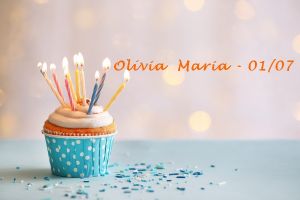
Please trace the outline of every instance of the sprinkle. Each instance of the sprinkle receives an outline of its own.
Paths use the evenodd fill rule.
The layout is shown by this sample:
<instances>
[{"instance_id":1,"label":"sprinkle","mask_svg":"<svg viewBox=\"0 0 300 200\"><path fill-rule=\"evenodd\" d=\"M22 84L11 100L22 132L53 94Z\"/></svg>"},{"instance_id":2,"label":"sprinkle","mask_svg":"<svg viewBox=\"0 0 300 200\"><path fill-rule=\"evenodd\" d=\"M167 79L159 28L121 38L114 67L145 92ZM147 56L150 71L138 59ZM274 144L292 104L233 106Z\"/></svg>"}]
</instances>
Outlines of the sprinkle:
<instances>
[{"instance_id":1,"label":"sprinkle","mask_svg":"<svg viewBox=\"0 0 300 200\"><path fill-rule=\"evenodd\" d=\"M140 188L131 188L131 190L136 191L140 190L138 189Z\"/></svg>"},{"instance_id":2,"label":"sprinkle","mask_svg":"<svg viewBox=\"0 0 300 200\"><path fill-rule=\"evenodd\" d=\"M187 178L184 176L176 176L176 178Z\"/></svg>"},{"instance_id":3,"label":"sprinkle","mask_svg":"<svg viewBox=\"0 0 300 200\"><path fill-rule=\"evenodd\" d=\"M160 165L156 165L155 168L159 170L164 169L165 169L163 165L159 164Z\"/></svg>"},{"instance_id":4,"label":"sprinkle","mask_svg":"<svg viewBox=\"0 0 300 200\"><path fill-rule=\"evenodd\" d=\"M130 188L126 186L127 187L123 187L120 189L124 190L128 190Z\"/></svg>"},{"instance_id":5,"label":"sprinkle","mask_svg":"<svg viewBox=\"0 0 300 200\"><path fill-rule=\"evenodd\" d=\"M112 188L117 188L119 186L115 185L113 186L110 187Z\"/></svg>"},{"instance_id":6,"label":"sprinkle","mask_svg":"<svg viewBox=\"0 0 300 200\"><path fill-rule=\"evenodd\" d=\"M35 177L34 175L33 179L37 179L36 175Z\"/></svg>"},{"instance_id":7,"label":"sprinkle","mask_svg":"<svg viewBox=\"0 0 300 200\"><path fill-rule=\"evenodd\" d=\"M71 198L74 199L76 198L76 195L72 195Z\"/></svg>"},{"instance_id":8,"label":"sprinkle","mask_svg":"<svg viewBox=\"0 0 300 200\"><path fill-rule=\"evenodd\" d=\"M221 186L226 184L228 182L224 181L221 181L223 182L219 182L218 185Z\"/></svg>"},{"instance_id":9,"label":"sprinkle","mask_svg":"<svg viewBox=\"0 0 300 200\"><path fill-rule=\"evenodd\" d=\"M185 191L185 187L177 187L177 190L184 191Z\"/></svg>"},{"instance_id":10,"label":"sprinkle","mask_svg":"<svg viewBox=\"0 0 300 200\"><path fill-rule=\"evenodd\" d=\"M18 166L15 168L18 170L20 170L20 167Z\"/></svg>"},{"instance_id":11,"label":"sprinkle","mask_svg":"<svg viewBox=\"0 0 300 200\"><path fill-rule=\"evenodd\" d=\"M105 192L107 190L103 189L100 189L99 192Z\"/></svg>"},{"instance_id":12,"label":"sprinkle","mask_svg":"<svg viewBox=\"0 0 300 200\"><path fill-rule=\"evenodd\" d=\"M67 193L66 192L64 196L66 197L69 197L69 194Z\"/></svg>"},{"instance_id":13,"label":"sprinkle","mask_svg":"<svg viewBox=\"0 0 300 200\"><path fill-rule=\"evenodd\" d=\"M82 181L85 183L89 183L91 181L87 180Z\"/></svg>"},{"instance_id":14,"label":"sprinkle","mask_svg":"<svg viewBox=\"0 0 300 200\"><path fill-rule=\"evenodd\" d=\"M196 176L203 175L203 173L201 172L194 172L192 175Z\"/></svg>"},{"instance_id":15,"label":"sprinkle","mask_svg":"<svg viewBox=\"0 0 300 200\"><path fill-rule=\"evenodd\" d=\"M129 190L125 190L122 192L127 194L132 192Z\"/></svg>"},{"instance_id":16,"label":"sprinkle","mask_svg":"<svg viewBox=\"0 0 300 200\"><path fill-rule=\"evenodd\" d=\"M203 187L199 188L202 190L205 190L205 188Z\"/></svg>"},{"instance_id":17,"label":"sprinkle","mask_svg":"<svg viewBox=\"0 0 300 200\"><path fill-rule=\"evenodd\" d=\"M211 185L213 185L213 182L208 183Z\"/></svg>"},{"instance_id":18,"label":"sprinkle","mask_svg":"<svg viewBox=\"0 0 300 200\"><path fill-rule=\"evenodd\" d=\"M169 176L175 176L179 175L179 173L169 173Z\"/></svg>"},{"instance_id":19,"label":"sprinkle","mask_svg":"<svg viewBox=\"0 0 300 200\"><path fill-rule=\"evenodd\" d=\"M132 167L128 169L130 170L133 171L131 170L136 170L136 168Z\"/></svg>"},{"instance_id":20,"label":"sprinkle","mask_svg":"<svg viewBox=\"0 0 300 200\"><path fill-rule=\"evenodd\" d=\"M214 168L216 166L214 165L210 165L211 168Z\"/></svg>"},{"instance_id":21,"label":"sprinkle","mask_svg":"<svg viewBox=\"0 0 300 200\"><path fill-rule=\"evenodd\" d=\"M235 169L234 170L234 171L238 171L238 168L237 168Z\"/></svg>"},{"instance_id":22,"label":"sprinkle","mask_svg":"<svg viewBox=\"0 0 300 200\"><path fill-rule=\"evenodd\" d=\"M117 178L122 178L126 177L122 174L118 174L114 176Z\"/></svg>"},{"instance_id":23,"label":"sprinkle","mask_svg":"<svg viewBox=\"0 0 300 200\"><path fill-rule=\"evenodd\" d=\"M169 179L168 178L167 182L171 182L173 180Z\"/></svg>"},{"instance_id":24,"label":"sprinkle","mask_svg":"<svg viewBox=\"0 0 300 200\"><path fill-rule=\"evenodd\" d=\"M137 170L140 172L143 172L147 170L144 168L142 168Z\"/></svg>"},{"instance_id":25,"label":"sprinkle","mask_svg":"<svg viewBox=\"0 0 300 200\"><path fill-rule=\"evenodd\" d=\"M50 181L50 178L46 176L47 177L42 178L45 179L43 180Z\"/></svg>"},{"instance_id":26,"label":"sprinkle","mask_svg":"<svg viewBox=\"0 0 300 200\"><path fill-rule=\"evenodd\" d=\"M133 186L139 186L141 184L135 183L134 182Z\"/></svg>"},{"instance_id":27,"label":"sprinkle","mask_svg":"<svg viewBox=\"0 0 300 200\"><path fill-rule=\"evenodd\" d=\"M13 182L15 183L17 179L15 178L13 178Z\"/></svg>"},{"instance_id":28,"label":"sprinkle","mask_svg":"<svg viewBox=\"0 0 300 200\"><path fill-rule=\"evenodd\" d=\"M145 165L147 164L145 163L140 163L140 165L144 166Z\"/></svg>"},{"instance_id":29,"label":"sprinkle","mask_svg":"<svg viewBox=\"0 0 300 200\"><path fill-rule=\"evenodd\" d=\"M150 193L153 193L155 191L152 189L147 189L146 191Z\"/></svg>"}]
</instances>

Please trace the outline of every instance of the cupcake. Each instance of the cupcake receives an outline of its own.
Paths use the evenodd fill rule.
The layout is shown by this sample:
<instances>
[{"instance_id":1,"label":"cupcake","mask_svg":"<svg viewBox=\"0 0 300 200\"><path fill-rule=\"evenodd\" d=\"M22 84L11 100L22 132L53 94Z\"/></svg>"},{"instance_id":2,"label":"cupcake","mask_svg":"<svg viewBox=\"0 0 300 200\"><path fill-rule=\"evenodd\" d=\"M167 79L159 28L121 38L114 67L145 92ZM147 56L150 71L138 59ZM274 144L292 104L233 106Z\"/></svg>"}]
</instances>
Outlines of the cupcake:
<instances>
[{"instance_id":1,"label":"cupcake","mask_svg":"<svg viewBox=\"0 0 300 200\"><path fill-rule=\"evenodd\" d=\"M103 87L107 71L109 70L111 63L107 57L103 62L103 70L101 80L100 77L100 72L96 70L95 77L95 83L90 100L86 98L84 71L83 70L84 61L81 53L74 56L74 63L76 66L75 74L76 82L76 94L75 92L68 67L68 61L65 56L62 61L65 78L65 86L68 97L68 103L63 97L60 86L57 80L57 76L55 71L56 67L53 63L50 67L56 88L55 88L47 73L47 63L38 63L38 67L42 75L53 93L61 105L50 115L44 124L42 132L45 136L51 169L54 175L66 177L81 177L102 176L107 174L107 169L115 134L117 133L116 126L114 120L108 111L126 85L130 77L129 72L125 70L123 82L107 104L104 109L97 104Z\"/></svg>"},{"instance_id":2,"label":"cupcake","mask_svg":"<svg viewBox=\"0 0 300 200\"><path fill-rule=\"evenodd\" d=\"M117 132L115 123L111 115L107 112L103 112L102 106L94 106L92 109L92 114L87 114L88 106L78 106L77 110L73 111L69 108L59 107L51 114L45 122L43 129L43 133L45 136L52 174L67 177L86 177L103 175L107 174L107 168L109 159L111 152L114 136Z\"/></svg>"}]
</instances>

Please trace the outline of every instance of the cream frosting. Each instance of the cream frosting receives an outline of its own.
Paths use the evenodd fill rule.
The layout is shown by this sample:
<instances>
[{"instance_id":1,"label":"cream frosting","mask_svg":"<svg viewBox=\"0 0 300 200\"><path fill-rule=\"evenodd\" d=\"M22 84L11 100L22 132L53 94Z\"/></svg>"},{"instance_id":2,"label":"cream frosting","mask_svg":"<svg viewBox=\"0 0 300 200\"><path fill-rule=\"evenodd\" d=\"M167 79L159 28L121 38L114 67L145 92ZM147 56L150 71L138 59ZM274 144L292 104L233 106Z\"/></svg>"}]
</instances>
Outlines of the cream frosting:
<instances>
[{"instance_id":1,"label":"cream frosting","mask_svg":"<svg viewBox=\"0 0 300 200\"><path fill-rule=\"evenodd\" d=\"M66 128L95 128L105 126L107 126L113 123L113 119L111 115L107 112L103 112L103 108L100 106L94 106L92 109L92 114L89 115L87 114L88 106L81 106L77 105L77 110L72 112L70 108L58 107L53 113L49 115L48 120L50 123Z\"/></svg>"}]
</instances>

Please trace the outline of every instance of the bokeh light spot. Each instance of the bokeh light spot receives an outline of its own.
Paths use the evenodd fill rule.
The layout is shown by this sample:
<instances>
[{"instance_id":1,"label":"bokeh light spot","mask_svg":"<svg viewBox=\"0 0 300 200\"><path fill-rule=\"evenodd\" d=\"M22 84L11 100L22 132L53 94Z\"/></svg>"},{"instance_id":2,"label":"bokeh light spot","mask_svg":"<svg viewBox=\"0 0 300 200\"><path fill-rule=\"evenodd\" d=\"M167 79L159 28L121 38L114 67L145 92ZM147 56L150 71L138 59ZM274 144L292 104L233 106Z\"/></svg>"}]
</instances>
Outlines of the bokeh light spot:
<instances>
[{"instance_id":1,"label":"bokeh light spot","mask_svg":"<svg viewBox=\"0 0 300 200\"><path fill-rule=\"evenodd\" d=\"M78 28L83 29L88 29L94 26L95 24L96 23L94 14L92 10L87 8L83 8L79 10L78 10L75 15L75 22L78 27Z\"/></svg>"},{"instance_id":2,"label":"bokeh light spot","mask_svg":"<svg viewBox=\"0 0 300 200\"><path fill-rule=\"evenodd\" d=\"M199 132L203 132L209 129L211 125L211 119L210 115L206 112L202 111L197 111L193 113L192 113L189 118L189 125L192 130Z\"/></svg>"},{"instance_id":3,"label":"bokeh light spot","mask_svg":"<svg viewBox=\"0 0 300 200\"><path fill-rule=\"evenodd\" d=\"M17 121L16 116L12 113L8 112L0 115L0 137L7 137L11 136L14 132L16 127Z\"/></svg>"},{"instance_id":4,"label":"bokeh light spot","mask_svg":"<svg viewBox=\"0 0 300 200\"><path fill-rule=\"evenodd\" d=\"M293 48L296 52L300 54L300 34L298 35L293 39L293 44L292 42Z\"/></svg>"},{"instance_id":5,"label":"bokeh light spot","mask_svg":"<svg viewBox=\"0 0 300 200\"><path fill-rule=\"evenodd\" d=\"M48 3L48 0L34 0L35 3L41 5Z\"/></svg>"},{"instance_id":6,"label":"bokeh light spot","mask_svg":"<svg viewBox=\"0 0 300 200\"><path fill-rule=\"evenodd\" d=\"M244 0L239 0L236 2L235 9L235 14L239 19L244 20L249 20L253 18L254 18L255 14L255 10L254 8L248 1Z\"/></svg>"},{"instance_id":7,"label":"bokeh light spot","mask_svg":"<svg viewBox=\"0 0 300 200\"><path fill-rule=\"evenodd\" d=\"M170 66L165 70L164 70L162 74L163 78L163 80L164 80L166 84L173 86L176 86L182 84L185 78L184 73L185 72L181 71L179 72L176 67L172 67Z\"/></svg>"},{"instance_id":8,"label":"bokeh light spot","mask_svg":"<svg viewBox=\"0 0 300 200\"><path fill-rule=\"evenodd\" d=\"M4 92L1 88L0 91L0 107L3 106L4 102L5 104L5 99L6 97Z\"/></svg>"},{"instance_id":9,"label":"bokeh light spot","mask_svg":"<svg viewBox=\"0 0 300 200\"><path fill-rule=\"evenodd\" d=\"M187 9L194 12L201 10L201 8L202 8L204 4L204 0L184 0L184 4Z\"/></svg>"}]
</instances>

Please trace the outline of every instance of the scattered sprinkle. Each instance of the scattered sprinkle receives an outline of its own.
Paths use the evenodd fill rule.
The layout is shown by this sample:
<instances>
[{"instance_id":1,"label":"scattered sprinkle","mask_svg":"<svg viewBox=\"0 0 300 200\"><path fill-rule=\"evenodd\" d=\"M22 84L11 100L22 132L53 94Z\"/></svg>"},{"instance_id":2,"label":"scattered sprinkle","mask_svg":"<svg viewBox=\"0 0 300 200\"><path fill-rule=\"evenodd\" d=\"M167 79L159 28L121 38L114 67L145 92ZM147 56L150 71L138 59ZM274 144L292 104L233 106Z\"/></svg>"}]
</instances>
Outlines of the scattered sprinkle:
<instances>
[{"instance_id":1,"label":"scattered sprinkle","mask_svg":"<svg viewBox=\"0 0 300 200\"><path fill-rule=\"evenodd\" d=\"M184 187L177 187L177 190L181 191L185 191L187 189Z\"/></svg>"},{"instance_id":2,"label":"scattered sprinkle","mask_svg":"<svg viewBox=\"0 0 300 200\"><path fill-rule=\"evenodd\" d=\"M103 192L107 191L103 188L104 189L100 189L99 192Z\"/></svg>"}]
</instances>

